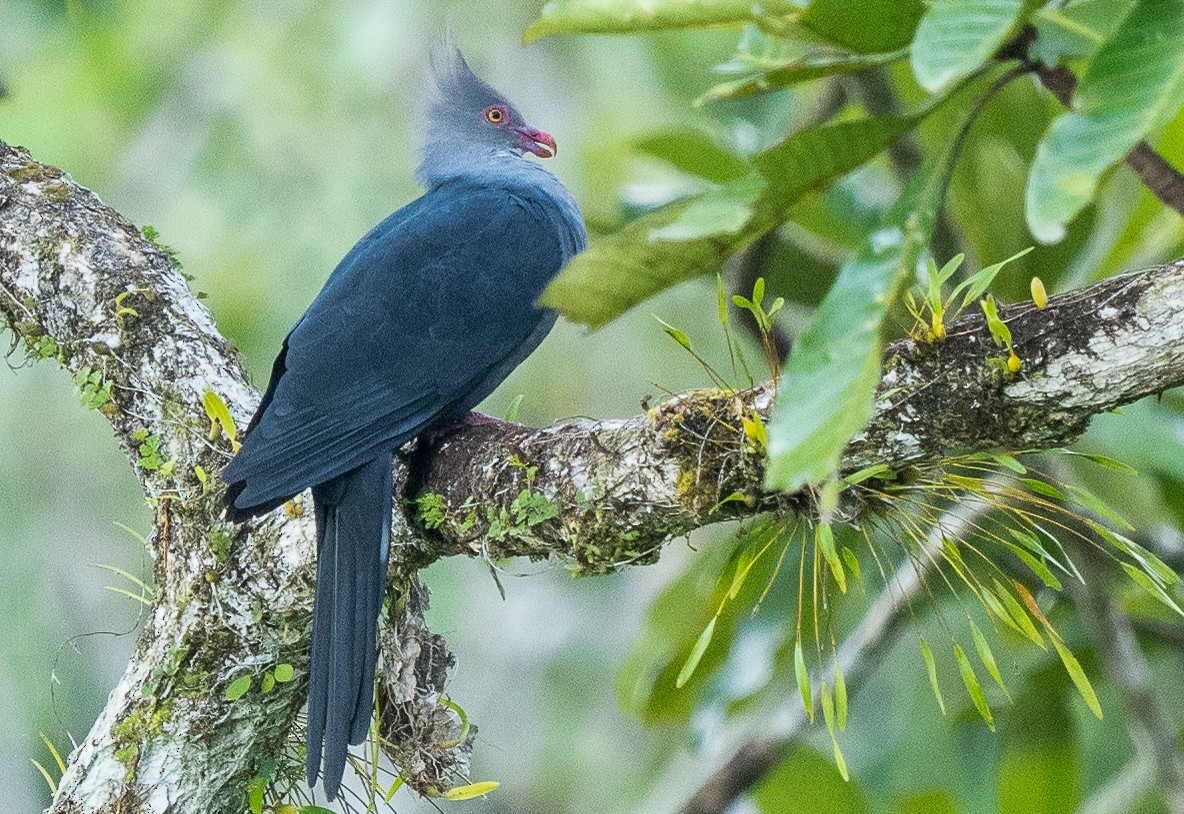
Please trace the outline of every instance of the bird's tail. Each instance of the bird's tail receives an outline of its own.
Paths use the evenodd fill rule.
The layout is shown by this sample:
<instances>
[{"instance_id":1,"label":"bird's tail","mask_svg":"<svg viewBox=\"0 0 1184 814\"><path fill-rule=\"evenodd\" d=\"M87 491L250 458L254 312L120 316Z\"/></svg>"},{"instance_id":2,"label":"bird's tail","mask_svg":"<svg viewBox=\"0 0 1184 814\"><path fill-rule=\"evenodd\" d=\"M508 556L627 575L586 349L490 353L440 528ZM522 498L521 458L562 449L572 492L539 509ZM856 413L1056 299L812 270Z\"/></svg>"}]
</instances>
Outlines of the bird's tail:
<instances>
[{"instance_id":1,"label":"bird's tail","mask_svg":"<svg viewBox=\"0 0 1184 814\"><path fill-rule=\"evenodd\" d=\"M377 657L376 628L385 590L393 496L392 467L393 453L386 453L364 465L313 489L316 517L318 552L308 705L309 715L307 775L309 786L314 786L323 757L323 783L328 798L333 801L342 781L348 747L365 739L372 714L374 677Z\"/></svg>"}]
</instances>

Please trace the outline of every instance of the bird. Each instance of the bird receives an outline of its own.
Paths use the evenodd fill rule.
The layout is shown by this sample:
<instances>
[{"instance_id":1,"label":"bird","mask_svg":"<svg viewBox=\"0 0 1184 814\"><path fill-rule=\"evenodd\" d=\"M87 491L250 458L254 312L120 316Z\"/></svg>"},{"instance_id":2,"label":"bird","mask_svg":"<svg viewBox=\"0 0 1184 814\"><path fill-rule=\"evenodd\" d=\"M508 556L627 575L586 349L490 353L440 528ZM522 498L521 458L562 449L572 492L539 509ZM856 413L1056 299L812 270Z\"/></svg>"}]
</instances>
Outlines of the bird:
<instances>
[{"instance_id":1,"label":"bird","mask_svg":"<svg viewBox=\"0 0 1184 814\"><path fill-rule=\"evenodd\" d=\"M421 129L423 152L415 177L425 192L380 222L348 251L281 345L266 390L234 457L224 469L226 516L235 523L272 511L311 487L316 530L317 563L308 687L307 781L314 788L319 773L330 801L339 793L349 746L363 741L371 721L377 653L376 628L385 592L394 492L392 466L400 448L418 437L462 420L540 344L557 320L557 312L535 304L548 284L587 243L580 209L561 180L531 157L550 158L558 150L553 136L529 125L513 104L473 72L459 49L451 47L431 58L431 88Z\"/></svg>"}]
</instances>

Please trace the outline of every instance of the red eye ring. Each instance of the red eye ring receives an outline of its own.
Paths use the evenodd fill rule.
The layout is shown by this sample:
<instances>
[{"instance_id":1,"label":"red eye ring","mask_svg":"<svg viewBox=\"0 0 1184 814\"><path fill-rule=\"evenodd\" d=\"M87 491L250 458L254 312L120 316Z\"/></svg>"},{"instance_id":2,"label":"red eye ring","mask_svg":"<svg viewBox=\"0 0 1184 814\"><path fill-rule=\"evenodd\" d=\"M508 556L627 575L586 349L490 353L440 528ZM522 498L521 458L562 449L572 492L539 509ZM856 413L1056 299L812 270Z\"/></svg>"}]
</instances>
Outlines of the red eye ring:
<instances>
[{"instance_id":1,"label":"red eye ring","mask_svg":"<svg viewBox=\"0 0 1184 814\"><path fill-rule=\"evenodd\" d=\"M484 115L487 121L496 125L503 123L507 117L506 111L502 107L494 105L488 108L484 111Z\"/></svg>"}]
</instances>

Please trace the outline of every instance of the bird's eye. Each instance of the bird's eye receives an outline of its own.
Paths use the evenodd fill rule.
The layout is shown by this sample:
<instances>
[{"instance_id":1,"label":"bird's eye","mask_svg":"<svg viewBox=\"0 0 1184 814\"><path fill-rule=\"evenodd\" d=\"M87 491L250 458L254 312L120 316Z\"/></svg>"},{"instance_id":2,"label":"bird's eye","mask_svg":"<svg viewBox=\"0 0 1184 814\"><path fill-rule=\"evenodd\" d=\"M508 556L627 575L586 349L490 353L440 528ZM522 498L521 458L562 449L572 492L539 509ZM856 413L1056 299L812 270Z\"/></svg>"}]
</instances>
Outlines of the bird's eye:
<instances>
[{"instance_id":1,"label":"bird's eye","mask_svg":"<svg viewBox=\"0 0 1184 814\"><path fill-rule=\"evenodd\" d=\"M485 112L485 117L491 124L499 124L504 120L506 115L504 110L496 106L488 108Z\"/></svg>"}]
</instances>

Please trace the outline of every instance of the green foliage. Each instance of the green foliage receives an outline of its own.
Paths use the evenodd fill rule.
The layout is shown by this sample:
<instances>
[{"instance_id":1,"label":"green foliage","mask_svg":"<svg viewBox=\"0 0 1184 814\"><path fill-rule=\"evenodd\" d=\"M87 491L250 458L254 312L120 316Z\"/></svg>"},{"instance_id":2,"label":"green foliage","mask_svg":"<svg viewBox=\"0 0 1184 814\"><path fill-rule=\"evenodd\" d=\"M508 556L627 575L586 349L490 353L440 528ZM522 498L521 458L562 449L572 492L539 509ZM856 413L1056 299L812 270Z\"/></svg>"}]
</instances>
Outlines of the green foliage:
<instances>
[{"instance_id":1,"label":"green foliage","mask_svg":"<svg viewBox=\"0 0 1184 814\"><path fill-rule=\"evenodd\" d=\"M880 53L901 49L913 39L914 31L925 8L920 0L865 0L856 4L843 0L813 0L802 12L799 23L810 32L834 44L858 53Z\"/></svg>"},{"instance_id":2,"label":"green foliage","mask_svg":"<svg viewBox=\"0 0 1184 814\"><path fill-rule=\"evenodd\" d=\"M669 129L649 134L639 139L634 145L635 150L666 162L683 172L702 178L712 183L721 184L736 180L749 173L751 168L748 162L733 150L720 144L714 139L699 131Z\"/></svg>"},{"instance_id":3,"label":"green foliage","mask_svg":"<svg viewBox=\"0 0 1184 814\"><path fill-rule=\"evenodd\" d=\"M145 471L157 472L167 476L172 474L176 464L176 460L172 458L165 460L161 452L162 437L157 434L150 434L147 429L142 428L133 433L132 437L138 444L138 465Z\"/></svg>"},{"instance_id":4,"label":"green foliage","mask_svg":"<svg viewBox=\"0 0 1184 814\"><path fill-rule=\"evenodd\" d=\"M1115 33L1099 50L1074 92L1074 109L1055 120L1043 140L1033 162L1026 195L1028 222L1035 237L1046 242L1060 241L1065 235L1065 225L1089 202L1103 173L1127 154L1145 135L1169 122L1184 104L1184 0L1139 0Z\"/></svg>"},{"instance_id":5,"label":"green foliage","mask_svg":"<svg viewBox=\"0 0 1184 814\"><path fill-rule=\"evenodd\" d=\"M84 366L75 373L75 380L81 392L81 404L89 409L100 409L110 401L111 395L111 385L105 382L102 371ZM58 351L52 355L57 356Z\"/></svg>"},{"instance_id":6,"label":"green foliage","mask_svg":"<svg viewBox=\"0 0 1184 814\"><path fill-rule=\"evenodd\" d=\"M760 57L742 49L733 62L720 68L749 74L742 78L718 84L710 89L700 98L700 102L733 100L787 88L816 80L865 70L890 64L908 55L904 49L885 53L860 54L856 53L832 53L828 51L809 52L804 56L776 57ZM754 39L759 36L754 32L749 36ZM762 37L761 42L768 42Z\"/></svg>"},{"instance_id":7,"label":"green foliage","mask_svg":"<svg viewBox=\"0 0 1184 814\"><path fill-rule=\"evenodd\" d=\"M514 456L510 461L511 465L523 471L526 479L526 485L513 500L509 508L495 509L491 506L486 508L487 520L489 524L488 538L498 540L522 535L533 526L559 516L559 506L544 494L534 489L534 485L537 474L537 466L530 465Z\"/></svg>"},{"instance_id":8,"label":"green foliage","mask_svg":"<svg viewBox=\"0 0 1184 814\"><path fill-rule=\"evenodd\" d=\"M874 157L923 118L923 113L912 116L873 118L803 129L777 145L753 157L752 163L766 180L761 196L749 204L753 216L739 229L720 233L708 222L698 221L708 233L692 237L687 223L683 221L684 239L651 240L652 234L681 220L697 201L678 201L640 218L615 233L592 241L588 249L574 259L548 287L539 302L560 310L567 318L598 328L640 301L686 279L717 271L722 261L763 234L783 223L789 216L793 204Z\"/></svg>"},{"instance_id":9,"label":"green foliage","mask_svg":"<svg viewBox=\"0 0 1184 814\"><path fill-rule=\"evenodd\" d=\"M936 0L930 6L916 29L910 55L912 70L918 82L928 91L936 92L971 73L988 61L998 48L1021 28L1035 3L1029 0Z\"/></svg>"},{"instance_id":10,"label":"green foliage","mask_svg":"<svg viewBox=\"0 0 1184 814\"><path fill-rule=\"evenodd\" d=\"M444 496L437 493L422 493L415 498L416 514L419 521L428 529L435 529L442 525L447 518L448 506Z\"/></svg>"},{"instance_id":11,"label":"green foliage","mask_svg":"<svg viewBox=\"0 0 1184 814\"><path fill-rule=\"evenodd\" d=\"M769 462L765 482L770 489L794 490L810 482L819 482L836 472L839 456L851 437L863 428L872 415L872 396L880 377L882 323L930 239L936 213L940 207L960 137L955 137L918 173L876 230L842 266L840 273L790 357L785 373L794 386L779 389L776 411L770 427ZM963 132L973 118L966 115L956 132Z\"/></svg>"},{"instance_id":12,"label":"green foliage","mask_svg":"<svg viewBox=\"0 0 1184 814\"><path fill-rule=\"evenodd\" d=\"M209 437L211 441L216 440L221 433L230 441L233 451L237 452L241 445L238 439L237 427L228 407L221 397L212 391L206 391L203 397L203 407L211 423Z\"/></svg>"},{"instance_id":13,"label":"green foliage","mask_svg":"<svg viewBox=\"0 0 1184 814\"><path fill-rule=\"evenodd\" d=\"M1136 465L1139 476L1062 454L1048 479L1038 457L1000 455L974 464L1014 474L1002 499L1020 507L932 554L923 607L904 609L931 647L928 666L909 635L870 685L851 697L852 727L841 738L854 782L844 783L826 736L843 729L847 678L831 668L832 644L846 636L874 593L902 562L923 559L918 543L936 515L981 487L918 472L873 467L824 484L880 503L864 534L840 519L780 538L695 536L692 569L660 591L620 682L627 705L652 722L748 720L755 730L808 686L819 727L771 774L747 803L760 811L876 811L929 814L975 811L1068 811L1139 778L1120 769L1133 757L1115 687L1105 683L1088 634L1056 592L1080 579L1073 561L1088 544L1119 578L1107 598L1133 617L1174 730L1181 657L1157 631L1177 617L1182 589L1141 544L1184 524L1184 404L1172 392L1096 420L1081 450L1107 453ZM609 42L565 36L544 44L548 82L502 85L540 127L558 128L564 156L558 170L587 213L599 260L570 313L601 325L657 291L700 277L652 306L705 364L726 369L704 327L711 274L762 235L764 302L787 302L768 322L794 336L808 323L846 258L868 240L919 168L908 155L932 158L945 148L971 93L933 110L933 92L994 67L997 46L1011 46L1017 3L828 0L741 6L728 0L582 0L552 4L532 32L668 30L660 35ZM400 9L371 12L315 3L294 13L228 4L88 4L0 3L0 45L12 94L4 100L5 138L59 162L106 198L133 196L212 286L217 321L257 377L320 278L354 236L414 194L406 161L372 162L373 155L411 154L404 112L414 103L404 87L375 86L391 57L388 37L338 37L339 32L422 29ZM916 300L939 354L940 335L966 296L948 294L981 267L1033 243L1025 219L1042 218L1065 231L1060 244L1039 246L989 283L994 303L1028 299L1035 274L1052 292L1181 254L1181 224L1123 167L1110 134L1044 159L1065 109L1030 75L993 96L962 144L927 254L939 261L962 255L933 297ZM566 680L604 653L577 624L570 647L546 661L513 663L514 681L538 684L540 701L515 724L549 744L526 795L609 812L634 810L672 751L686 744L681 729L627 735L639 760L611 762L616 740L589 749L580 721L603 712ZM1021 8L1039 33L1027 54L1082 79L1070 115L1084 118L1094 72L1108 49L1155 72L1172 59L1171 16L1143 15L1144 37L1119 49L1116 31L1134 18L1132 0L1073 0ZM643 336L628 322L588 340L559 332L561 365L580 355L580 385L530 389L531 417L631 412L638 394L614 387L622 363L663 387L683 389L683 371L651 360L662 333ZM30 482L12 438L35 431L30 421L12 421L2 484L17 510L6 545L40 540L30 519L43 513L52 534L62 527ZM485 49L518 14L472 6L455 20L457 39L480 68L517 76L513 49ZM461 652L505 648L503 637L470 630L471 594L438 570L431 586L462 601L435 603ZM217 106L192 116L190 53L224 55L236 68ZM1112 116L1125 141L1138 129L1177 167L1184 166L1183 118L1164 108L1164 124L1146 130L1130 112ZM270 784L238 806L281 814L325 814L327 809L286 800L285 759L277 754ZM728 274L719 285L729 354L749 349L745 321L727 319L732 294L756 300ZM177 131L188 136L176 194L152 197L146 180L168 176ZM503 529L520 529L549 510L536 491L517 489L516 518L507 510ZM31 358L62 359L72 352L13 316ZM44 614L16 584L7 615L24 637ZM37 457L67 446L68 473L93 456L55 424L55 437L34 447ZM146 313L140 294L112 292L106 306L121 329ZM777 430L748 416L737 430L753 453L766 452ZM117 755L130 768L149 712L121 729ZM305 148L342 126L351 145L326 162ZM49 721L43 680L26 674L22 707ZM1133 82L1107 102L1127 107L1171 96ZM1000 734L988 735L961 672L967 662ZM222 692L213 676L184 674L182 654L169 664L189 692ZM67 729L86 730L69 697L99 698L88 683L63 694ZM250 692L283 692L279 666L255 670ZM916 328L901 307L886 308L884 339ZM950 718L937 724L926 671L940 680ZM872 121L893 123L880 148L858 144ZM630 627L629 602L620 604L597 628ZM1063 496L1098 527L1048 511ZM737 355L726 384L744 387L753 374ZM1024 212L1029 182L1052 191ZM167 464L160 440L143 451L150 464ZM339 239L323 239L324 211L333 211ZM765 164L763 153L791 141L796 147ZM1104 706L1105 722L1089 715L1090 694ZM6 407L19 403L21 388L2 388ZM91 499L100 517L129 515ZM212 485L217 471L199 469L197 481ZM400 57L400 69L415 77L414 58ZM868 707L890 697L888 718ZM215 533L203 545L230 554ZM231 436L211 415L214 438ZM1035 525L1015 518L1039 510Z\"/></svg>"},{"instance_id":14,"label":"green foliage","mask_svg":"<svg viewBox=\"0 0 1184 814\"><path fill-rule=\"evenodd\" d=\"M177 270L181 270L183 266L176 251L170 246L164 243L160 239L160 232L154 227L145 223L141 228L141 233L145 239L151 243L164 254L172 266Z\"/></svg>"},{"instance_id":15,"label":"green foliage","mask_svg":"<svg viewBox=\"0 0 1184 814\"><path fill-rule=\"evenodd\" d=\"M244 696L250 689L253 683L254 677L249 674L244 674L232 681L227 687L225 691L225 697L227 701L233 702Z\"/></svg>"}]
</instances>

